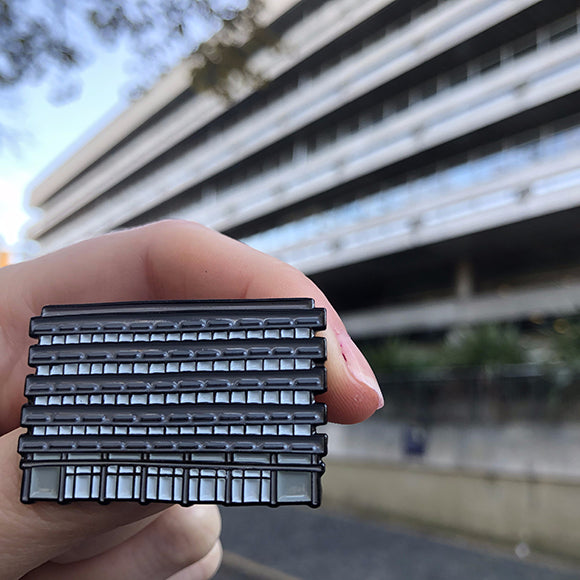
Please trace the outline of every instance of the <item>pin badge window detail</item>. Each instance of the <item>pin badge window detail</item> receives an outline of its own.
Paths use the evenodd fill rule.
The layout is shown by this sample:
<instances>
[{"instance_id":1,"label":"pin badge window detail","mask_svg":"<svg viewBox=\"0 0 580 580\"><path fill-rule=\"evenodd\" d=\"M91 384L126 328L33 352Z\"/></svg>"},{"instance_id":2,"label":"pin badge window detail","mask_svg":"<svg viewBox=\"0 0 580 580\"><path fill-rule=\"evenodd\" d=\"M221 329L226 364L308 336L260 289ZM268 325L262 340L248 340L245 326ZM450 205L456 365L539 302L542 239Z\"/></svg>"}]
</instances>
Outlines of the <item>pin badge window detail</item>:
<instances>
[{"instance_id":1,"label":"pin badge window detail","mask_svg":"<svg viewBox=\"0 0 580 580\"><path fill-rule=\"evenodd\" d=\"M78 500L109 501L168 502L184 504L217 503L224 505L268 505L301 504L319 506L327 436L315 432L326 420L326 406L315 402L315 395L326 391L326 340L316 334L326 327L326 312L309 299L291 299L145 302L47 306L30 322L30 335L39 341L30 348L29 363L37 371L26 378L25 393L28 401L22 411L22 426L28 430L19 440L23 476L21 500L25 503L46 500L67 503Z\"/></svg>"}]
</instances>

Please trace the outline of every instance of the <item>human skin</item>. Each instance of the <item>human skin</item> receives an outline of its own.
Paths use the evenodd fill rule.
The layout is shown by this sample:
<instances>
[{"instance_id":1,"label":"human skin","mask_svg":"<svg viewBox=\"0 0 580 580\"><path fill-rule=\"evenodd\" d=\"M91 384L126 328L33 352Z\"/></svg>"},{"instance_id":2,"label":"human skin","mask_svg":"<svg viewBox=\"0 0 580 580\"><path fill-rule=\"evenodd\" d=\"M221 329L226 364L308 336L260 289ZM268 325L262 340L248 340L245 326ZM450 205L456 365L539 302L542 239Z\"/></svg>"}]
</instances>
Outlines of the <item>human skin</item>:
<instances>
[{"instance_id":1,"label":"human skin","mask_svg":"<svg viewBox=\"0 0 580 580\"><path fill-rule=\"evenodd\" d=\"M0 269L0 505L0 578L14 578L67 580L76 578L201 580L212 576L219 566L221 556L219 511L213 506L175 506L116 503L105 506L84 503L61 506L46 501L28 505L20 504L20 474L17 444L24 379L28 372L28 321L47 304L145 300L294 297L314 297L316 305L327 309L328 327L326 331L328 392L318 398L327 404L329 420L341 423L355 423L365 419L384 403L372 370L348 335L341 319L320 290L305 276L292 267L201 225L184 221L166 221L89 240L27 262Z\"/></svg>"}]
</instances>

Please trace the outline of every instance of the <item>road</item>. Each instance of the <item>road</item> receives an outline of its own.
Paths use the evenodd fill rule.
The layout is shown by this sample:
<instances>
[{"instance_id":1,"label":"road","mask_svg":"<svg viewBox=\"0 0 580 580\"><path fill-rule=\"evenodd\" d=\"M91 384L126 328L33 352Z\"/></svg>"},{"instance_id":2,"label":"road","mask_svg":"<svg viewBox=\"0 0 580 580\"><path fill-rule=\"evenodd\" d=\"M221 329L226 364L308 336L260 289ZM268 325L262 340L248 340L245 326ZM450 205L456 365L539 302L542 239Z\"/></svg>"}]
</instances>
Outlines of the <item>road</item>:
<instances>
[{"instance_id":1,"label":"road","mask_svg":"<svg viewBox=\"0 0 580 580\"><path fill-rule=\"evenodd\" d=\"M551 563L522 561L506 552L457 540L449 540L393 526L375 523L323 511L304 508L277 508L244 507L223 509L223 542L226 553L224 565L216 580L312 580L576 580L580 579L580 567L561 566Z\"/></svg>"}]
</instances>

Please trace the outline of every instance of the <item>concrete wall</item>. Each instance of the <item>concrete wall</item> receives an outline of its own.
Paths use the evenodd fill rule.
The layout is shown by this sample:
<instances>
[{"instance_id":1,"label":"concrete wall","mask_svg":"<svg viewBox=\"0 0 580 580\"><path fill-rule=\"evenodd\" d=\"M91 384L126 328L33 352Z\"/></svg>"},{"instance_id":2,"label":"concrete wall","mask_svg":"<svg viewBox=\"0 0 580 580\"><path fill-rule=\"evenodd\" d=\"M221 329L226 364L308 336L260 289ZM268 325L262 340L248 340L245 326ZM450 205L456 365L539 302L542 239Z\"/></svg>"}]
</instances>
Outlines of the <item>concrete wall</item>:
<instances>
[{"instance_id":1,"label":"concrete wall","mask_svg":"<svg viewBox=\"0 0 580 580\"><path fill-rule=\"evenodd\" d=\"M440 469L418 465L331 460L327 464L327 472L323 479L324 505L340 505L384 516L486 538L515 546L522 541L528 543L531 549L576 558L580 557L580 481L531 477L517 477L490 473Z\"/></svg>"},{"instance_id":2,"label":"concrete wall","mask_svg":"<svg viewBox=\"0 0 580 580\"><path fill-rule=\"evenodd\" d=\"M404 450L404 435L407 425L399 421L389 421L383 418L374 418L361 424L348 426L328 425L325 429L329 437L329 459L342 462L365 462L376 464L405 466L411 462L428 470L464 473L483 473L494 474L498 477L512 477L536 479L541 478L575 482L580 482L580 425L576 423L547 424L526 422L515 422L503 424L447 424L433 425L426 430L426 443L424 455L413 459L406 456Z\"/></svg>"},{"instance_id":3,"label":"concrete wall","mask_svg":"<svg viewBox=\"0 0 580 580\"><path fill-rule=\"evenodd\" d=\"M346 507L384 517L485 538L513 546L525 541L534 550L580 559L580 426L574 422L560 424L515 422L495 425L457 424L435 425L427 429L427 442L423 456L407 457L404 451L405 423L375 417L361 424L346 426L328 425L325 429L329 437L329 454L326 461L327 471L323 479L323 505Z\"/></svg>"}]
</instances>

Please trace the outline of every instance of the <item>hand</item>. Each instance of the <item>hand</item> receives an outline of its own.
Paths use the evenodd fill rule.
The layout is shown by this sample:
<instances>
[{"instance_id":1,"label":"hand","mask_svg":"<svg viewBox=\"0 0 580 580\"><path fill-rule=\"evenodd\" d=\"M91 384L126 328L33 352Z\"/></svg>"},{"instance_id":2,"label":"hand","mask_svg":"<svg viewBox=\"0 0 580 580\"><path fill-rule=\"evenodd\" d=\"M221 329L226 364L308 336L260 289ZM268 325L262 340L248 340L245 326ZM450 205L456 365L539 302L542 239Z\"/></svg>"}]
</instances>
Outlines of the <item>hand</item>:
<instances>
[{"instance_id":1,"label":"hand","mask_svg":"<svg viewBox=\"0 0 580 580\"><path fill-rule=\"evenodd\" d=\"M167 221L86 241L31 261L0 269L0 479L0 574L3 579L25 577L29 579L118 579L208 578L217 570L221 557L219 514L215 506L169 507L157 504L145 506L121 503L104 506L92 504L59 505L41 502L27 506L19 502L21 475L17 445L24 379L30 371L27 364L29 317L37 315L45 304L144 300L232 298L313 297L317 305L327 308L328 392L319 399L328 404L329 420L347 423L362 421L382 405L382 396L370 367L347 333L338 315L318 288L308 279L292 267L200 225L182 221Z\"/></svg>"}]
</instances>

